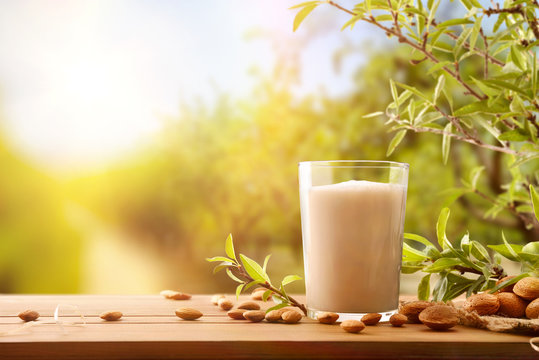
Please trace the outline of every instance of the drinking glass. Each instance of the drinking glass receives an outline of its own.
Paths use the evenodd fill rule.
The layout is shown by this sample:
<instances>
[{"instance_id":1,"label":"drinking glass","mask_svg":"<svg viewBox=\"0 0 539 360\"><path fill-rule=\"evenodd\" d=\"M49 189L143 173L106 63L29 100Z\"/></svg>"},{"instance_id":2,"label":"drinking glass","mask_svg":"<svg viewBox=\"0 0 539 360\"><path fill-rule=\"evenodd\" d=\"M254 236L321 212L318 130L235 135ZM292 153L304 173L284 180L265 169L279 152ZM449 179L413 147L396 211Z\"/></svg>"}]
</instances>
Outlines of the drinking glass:
<instances>
[{"instance_id":1,"label":"drinking glass","mask_svg":"<svg viewBox=\"0 0 539 360\"><path fill-rule=\"evenodd\" d=\"M350 161L311 161L299 163L299 185L306 288L306 302L309 317L315 318L319 312L338 312L340 320L359 319L366 313L381 313L383 322L398 310L398 306L402 243L409 164L395 162L354 160Z\"/></svg>"}]
</instances>

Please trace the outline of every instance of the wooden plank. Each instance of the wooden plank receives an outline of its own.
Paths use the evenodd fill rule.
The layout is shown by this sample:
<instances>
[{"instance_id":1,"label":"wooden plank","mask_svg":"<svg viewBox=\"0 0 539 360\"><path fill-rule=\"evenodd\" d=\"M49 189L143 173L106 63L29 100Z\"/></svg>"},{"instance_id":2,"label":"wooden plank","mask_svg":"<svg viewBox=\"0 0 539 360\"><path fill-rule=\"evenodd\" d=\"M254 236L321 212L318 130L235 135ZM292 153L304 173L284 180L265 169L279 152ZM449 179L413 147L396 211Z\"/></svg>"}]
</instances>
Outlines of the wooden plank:
<instances>
[{"instance_id":1,"label":"wooden plank","mask_svg":"<svg viewBox=\"0 0 539 360\"><path fill-rule=\"evenodd\" d=\"M22 323L15 315L20 311L29 308L38 310L42 315L37 324L23 334L0 337L0 358L56 358L60 359L89 358L123 359L128 358L194 358L198 359L213 358L310 358L314 359L375 358L510 358L537 359L537 354L528 343L529 337L519 335L494 333L460 326L445 332L434 332L421 325L410 324L400 328L394 328L386 324L366 328L361 334L350 334L341 330L339 326L323 325L309 319L303 319L301 323L294 325L262 323L254 323L229 319L225 312L210 303L210 295L198 295L187 301L166 300L158 296L0 296L0 333L19 328ZM60 328L53 320L53 311L58 303L76 305L85 316L86 324L82 326ZM197 321L184 321L174 316L174 309L179 307L193 307L202 311L205 315ZM124 318L117 322L105 322L97 317L103 310L117 310L124 312ZM81 321L73 311L64 311L63 321ZM272 306L259 302L264 307Z\"/></svg>"}]
</instances>

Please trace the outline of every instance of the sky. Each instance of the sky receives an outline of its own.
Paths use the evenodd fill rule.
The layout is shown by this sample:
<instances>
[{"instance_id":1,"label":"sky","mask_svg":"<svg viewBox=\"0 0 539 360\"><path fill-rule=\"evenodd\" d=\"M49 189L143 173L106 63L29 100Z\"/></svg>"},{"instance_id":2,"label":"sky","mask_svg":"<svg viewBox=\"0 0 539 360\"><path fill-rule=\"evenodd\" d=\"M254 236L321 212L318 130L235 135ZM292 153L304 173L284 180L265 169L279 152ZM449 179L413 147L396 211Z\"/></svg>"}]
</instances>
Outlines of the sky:
<instances>
[{"instance_id":1,"label":"sky","mask_svg":"<svg viewBox=\"0 0 539 360\"><path fill-rule=\"evenodd\" d=\"M332 54L347 41L359 41L373 36L367 27L356 26L354 32L339 32L340 27L348 19L347 15L327 5L317 8L296 33L291 32L295 12L287 8L302 1L280 0L184 0L170 1L128 0L56 0L20 1L0 0L0 130L17 151L36 165L55 171L66 171L109 162L138 147L162 128L164 116L178 116L180 101L193 101L199 97L211 104L216 88L237 97L248 97L254 81L248 71L253 65L269 73L275 59L275 45L283 52L301 49L302 81L295 91L300 95L318 91L322 86L332 97L344 94L353 87L351 73L362 60L360 55L348 59L340 73L335 73L332 64ZM248 41L245 34L256 29L272 34L274 41ZM308 45L302 48L302 44L309 35ZM344 5L351 5L354 1L340 1ZM314 30L321 25L326 31Z\"/></svg>"}]
</instances>

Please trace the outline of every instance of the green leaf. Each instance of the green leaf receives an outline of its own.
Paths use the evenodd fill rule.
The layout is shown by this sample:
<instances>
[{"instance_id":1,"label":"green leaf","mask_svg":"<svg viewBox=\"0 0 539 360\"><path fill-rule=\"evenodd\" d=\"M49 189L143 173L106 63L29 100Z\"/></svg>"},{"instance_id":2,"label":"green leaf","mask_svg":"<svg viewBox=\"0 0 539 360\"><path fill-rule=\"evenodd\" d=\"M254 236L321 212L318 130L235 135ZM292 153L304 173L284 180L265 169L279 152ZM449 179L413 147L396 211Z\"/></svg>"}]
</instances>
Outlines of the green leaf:
<instances>
[{"instance_id":1,"label":"green leaf","mask_svg":"<svg viewBox=\"0 0 539 360\"><path fill-rule=\"evenodd\" d=\"M523 278L530 276L526 272L515 277L504 281L494 287L495 288L490 289L490 293L494 293L503 288L509 285L511 285L517 282Z\"/></svg>"},{"instance_id":2,"label":"green leaf","mask_svg":"<svg viewBox=\"0 0 539 360\"><path fill-rule=\"evenodd\" d=\"M479 35L482 23L483 16L480 16L475 20L470 37L470 39L469 43L470 49L474 49L475 47L476 42Z\"/></svg>"},{"instance_id":3,"label":"green leaf","mask_svg":"<svg viewBox=\"0 0 539 360\"><path fill-rule=\"evenodd\" d=\"M263 295L262 298L265 303L272 295L274 293L270 290L266 290Z\"/></svg>"},{"instance_id":4,"label":"green leaf","mask_svg":"<svg viewBox=\"0 0 539 360\"><path fill-rule=\"evenodd\" d=\"M433 103L437 103L436 102L443 89L445 85L445 77L443 74L438 77L437 84L435 88L434 94Z\"/></svg>"},{"instance_id":5,"label":"green leaf","mask_svg":"<svg viewBox=\"0 0 539 360\"><path fill-rule=\"evenodd\" d=\"M535 242L531 242L523 246L522 251L522 252L539 255L539 241L533 241Z\"/></svg>"},{"instance_id":6,"label":"green leaf","mask_svg":"<svg viewBox=\"0 0 539 360\"><path fill-rule=\"evenodd\" d=\"M446 236L445 231L450 212L449 208L443 208L441 211L437 221L436 227L438 243L442 248L443 249L447 248L447 246L445 242Z\"/></svg>"},{"instance_id":7,"label":"green leaf","mask_svg":"<svg viewBox=\"0 0 539 360\"><path fill-rule=\"evenodd\" d=\"M505 141L510 141L519 142L528 140L529 138L528 134L523 130L519 129L515 129L503 133L498 136L498 140Z\"/></svg>"},{"instance_id":8,"label":"green leaf","mask_svg":"<svg viewBox=\"0 0 539 360\"><path fill-rule=\"evenodd\" d=\"M487 95L491 98L494 98L500 94L500 92L498 88L494 88L485 84L482 80L477 79L472 76L470 76L470 77L483 93ZM487 105L489 105L488 102Z\"/></svg>"},{"instance_id":9,"label":"green leaf","mask_svg":"<svg viewBox=\"0 0 539 360\"><path fill-rule=\"evenodd\" d=\"M424 267L425 266L421 263L415 262L409 262L403 261L401 267L401 273L406 274L411 274L423 269Z\"/></svg>"},{"instance_id":10,"label":"green leaf","mask_svg":"<svg viewBox=\"0 0 539 360\"><path fill-rule=\"evenodd\" d=\"M224 262L229 262L231 265L234 261L233 260L226 257L220 256L215 256L217 257L207 258L206 257L206 261L211 262L215 262L219 261Z\"/></svg>"},{"instance_id":11,"label":"green leaf","mask_svg":"<svg viewBox=\"0 0 539 360\"><path fill-rule=\"evenodd\" d=\"M226 240L225 245L225 251L228 256L232 259L237 260L235 253L232 236L232 234L229 234Z\"/></svg>"},{"instance_id":12,"label":"green leaf","mask_svg":"<svg viewBox=\"0 0 539 360\"><path fill-rule=\"evenodd\" d=\"M233 280L239 283L243 283L245 282L241 280L234 275L230 269L231 268L227 268L226 271L227 275Z\"/></svg>"},{"instance_id":13,"label":"green leaf","mask_svg":"<svg viewBox=\"0 0 539 360\"><path fill-rule=\"evenodd\" d=\"M472 189L475 190L477 186L477 183L479 179L481 174L483 171L485 167L483 166L477 166L472 169L470 177L470 184Z\"/></svg>"},{"instance_id":14,"label":"green leaf","mask_svg":"<svg viewBox=\"0 0 539 360\"><path fill-rule=\"evenodd\" d=\"M476 114L477 113L482 112L490 114L496 114L508 111L508 103L496 103L489 107L487 99L482 101L474 102L470 104L464 106L456 110L453 115L459 117L459 116ZM485 83L488 81L484 81Z\"/></svg>"},{"instance_id":15,"label":"green leaf","mask_svg":"<svg viewBox=\"0 0 539 360\"><path fill-rule=\"evenodd\" d=\"M290 10L307 6L312 5L316 5L320 3L320 1L307 1L293 6L288 9Z\"/></svg>"},{"instance_id":16,"label":"green leaf","mask_svg":"<svg viewBox=\"0 0 539 360\"><path fill-rule=\"evenodd\" d=\"M478 8L483 9L483 7L479 1L477 0L470 0L470 1L473 5L474 6Z\"/></svg>"},{"instance_id":17,"label":"green leaf","mask_svg":"<svg viewBox=\"0 0 539 360\"><path fill-rule=\"evenodd\" d=\"M439 62L430 67L428 71L427 70L427 75L429 75L436 72L437 71L441 70L442 68L453 64L453 62L449 61L443 61Z\"/></svg>"},{"instance_id":18,"label":"green leaf","mask_svg":"<svg viewBox=\"0 0 539 360\"><path fill-rule=\"evenodd\" d=\"M293 31L295 32L306 17L307 16L318 6L318 2L317 1L313 3L305 6L296 14L296 15L293 22Z\"/></svg>"},{"instance_id":19,"label":"green leaf","mask_svg":"<svg viewBox=\"0 0 539 360\"><path fill-rule=\"evenodd\" d=\"M520 70L525 71L527 67L526 58L521 52L514 44L512 47L511 45L510 51L511 59Z\"/></svg>"},{"instance_id":20,"label":"green leaf","mask_svg":"<svg viewBox=\"0 0 539 360\"><path fill-rule=\"evenodd\" d=\"M398 112L399 104L399 98L397 89L393 80L391 78L390 81L390 87L392 96L396 106Z\"/></svg>"},{"instance_id":21,"label":"green leaf","mask_svg":"<svg viewBox=\"0 0 539 360\"><path fill-rule=\"evenodd\" d=\"M423 244L428 247L433 245L429 240L422 236L416 234L410 233L404 233L403 235L404 239L406 239L416 241Z\"/></svg>"},{"instance_id":22,"label":"green leaf","mask_svg":"<svg viewBox=\"0 0 539 360\"><path fill-rule=\"evenodd\" d=\"M475 280L450 272L446 274L448 275L447 276L449 283L454 284L471 284Z\"/></svg>"},{"instance_id":23,"label":"green leaf","mask_svg":"<svg viewBox=\"0 0 539 360\"><path fill-rule=\"evenodd\" d=\"M451 26L460 25L472 24L474 22L470 20L465 18L458 18L456 19L451 19L443 22L437 25L438 28L442 28Z\"/></svg>"},{"instance_id":24,"label":"green leaf","mask_svg":"<svg viewBox=\"0 0 539 360\"><path fill-rule=\"evenodd\" d=\"M504 239L504 243L503 244L495 245L487 245L487 246L506 258L513 261L518 262L520 261L520 258L517 253L522 251L522 247L521 245L511 244L507 243L504 236L502 231L502 239Z\"/></svg>"},{"instance_id":25,"label":"green leaf","mask_svg":"<svg viewBox=\"0 0 539 360\"><path fill-rule=\"evenodd\" d=\"M429 98L424 94L414 87L398 82L393 83L404 89L408 90L417 96L424 99L425 100L430 104L431 102Z\"/></svg>"},{"instance_id":26,"label":"green leaf","mask_svg":"<svg viewBox=\"0 0 539 360\"><path fill-rule=\"evenodd\" d=\"M460 243L460 247L466 256L469 256L471 251L471 243L469 237L469 233L467 232L461 239Z\"/></svg>"},{"instance_id":27,"label":"green leaf","mask_svg":"<svg viewBox=\"0 0 539 360\"><path fill-rule=\"evenodd\" d=\"M440 0L434 0L436 1L429 0L428 3L428 7L430 10L427 21L427 30L428 32L428 28L432 23L432 19L433 21L436 12L440 3Z\"/></svg>"},{"instance_id":28,"label":"green leaf","mask_svg":"<svg viewBox=\"0 0 539 360\"><path fill-rule=\"evenodd\" d=\"M480 288L483 284L486 281L484 276L482 275L480 275L470 286L467 291L467 292L466 296L468 297L472 295L472 293L476 293L478 288Z\"/></svg>"},{"instance_id":29,"label":"green leaf","mask_svg":"<svg viewBox=\"0 0 539 360\"><path fill-rule=\"evenodd\" d=\"M245 269L249 275L249 276L255 280L265 281L270 282L268 275L264 272L262 268L258 263L253 260L242 254L240 254L240 257L242 262Z\"/></svg>"},{"instance_id":30,"label":"green leaf","mask_svg":"<svg viewBox=\"0 0 539 360\"><path fill-rule=\"evenodd\" d=\"M533 207L535 216L538 221L539 221L539 195L536 191L532 185L529 186L530 192L531 200Z\"/></svg>"},{"instance_id":31,"label":"green leaf","mask_svg":"<svg viewBox=\"0 0 539 360\"><path fill-rule=\"evenodd\" d=\"M264 273L267 273L267 265L269 260L271 256L271 254L270 254L266 256L264 260L262 269Z\"/></svg>"},{"instance_id":32,"label":"green leaf","mask_svg":"<svg viewBox=\"0 0 539 360\"><path fill-rule=\"evenodd\" d=\"M298 280L302 280L302 278L300 276L296 275L288 275L284 277L281 283L282 286L284 286L288 284Z\"/></svg>"},{"instance_id":33,"label":"green leaf","mask_svg":"<svg viewBox=\"0 0 539 360\"><path fill-rule=\"evenodd\" d=\"M393 21L393 19L392 15L386 14L381 15L375 16L375 20L379 22L386 21Z\"/></svg>"},{"instance_id":34,"label":"green leaf","mask_svg":"<svg viewBox=\"0 0 539 360\"><path fill-rule=\"evenodd\" d=\"M363 118L369 118L376 117L382 115L384 115L384 112L379 111L377 112L370 113L368 114L361 117Z\"/></svg>"},{"instance_id":35,"label":"green leaf","mask_svg":"<svg viewBox=\"0 0 539 360\"><path fill-rule=\"evenodd\" d=\"M245 286L245 284L241 284L237 286L236 291L236 299L238 299L244 286Z\"/></svg>"},{"instance_id":36,"label":"green leaf","mask_svg":"<svg viewBox=\"0 0 539 360\"><path fill-rule=\"evenodd\" d=\"M441 274L441 278L438 281L433 292L433 300L436 301L441 301L443 298L447 290L448 282L446 275L447 274Z\"/></svg>"},{"instance_id":37,"label":"green leaf","mask_svg":"<svg viewBox=\"0 0 539 360\"><path fill-rule=\"evenodd\" d=\"M441 272L441 271L452 267L456 265L462 265L462 263L459 259L453 258L441 258L437 260L432 264L426 267L421 271L431 273L436 273Z\"/></svg>"},{"instance_id":38,"label":"green leaf","mask_svg":"<svg viewBox=\"0 0 539 360\"><path fill-rule=\"evenodd\" d=\"M453 124L449 123L445 126L444 131L444 133L442 139L442 149L443 161L444 165L447 164L448 159L450 151L451 138L450 134L452 134L452 125Z\"/></svg>"},{"instance_id":39,"label":"green leaf","mask_svg":"<svg viewBox=\"0 0 539 360\"><path fill-rule=\"evenodd\" d=\"M442 299L443 302L449 301L457 297L461 294L463 293L469 288L471 284L469 283L462 283L460 284L450 284Z\"/></svg>"},{"instance_id":40,"label":"green leaf","mask_svg":"<svg viewBox=\"0 0 539 360\"><path fill-rule=\"evenodd\" d=\"M428 301L430 293L430 280L431 274L428 274L422 278L418 286L417 293L419 301L420 300Z\"/></svg>"},{"instance_id":41,"label":"green leaf","mask_svg":"<svg viewBox=\"0 0 539 360\"><path fill-rule=\"evenodd\" d=\"M422 252L412 247L405 242L403 244L403 256L406 260L407 261L422 261L428 258L428 256Z\"/></svg>"},{"instance_id":42,"label":"green leaf","mask_svg":"<svg viewBox=\"0 0 539 360\"><path fill-rule=\"evenodd\" d=\"M266 310L266 314L267 313L273 310L277 310L287 306L289 306L289 304L287 303L278 303L278 304ZM275 301L275 298L274 299Z\"/></svg>"},{"instance_id":43,"label":"green leaf","mask_svg":"<svg viewBox=\"0 0 539 360\"><path fill-rule=\"evenodd\" d=\"M354 27L355 23L363 19L363 13L360 14L355 16L354 16L350 19L342 26L341 31L343 31L348 27L350 27L351 31Z\"/></svg>"},{"instance_id":44,"label":"green leaf","mask_svg":"<svg viewBox=\"0 0 539 360\"><path fill-rule=\"evenodd\" d=\"M223 263L217 266L213 269L213 274L215 274L231 266L232 266L232 264L227 262L223 262Z\"/></svg>"},{"instance_id":45,"label":"green leaf","mask_svg":"<svg viewBox=\"0 0 539 360\"><path fill-rule=\"evenodd\" d=\"M529 97L527 93L517 86L509 82L501 80L492 79L490 80L483 80L484 83L490 86L513 91L518 93L528 98Z\"/></svg>"},{"instance_id":46,"label":"green leaf","mask_svg":"<svg viewBox=\"0 0 539 360\"><path fill-rule=\"evenodd\" d=\"M391 155L395 149L400 143L406 134L407 130L401 130L397 132L391 141L388 147L388 149L386 155L387 156Z\"/></svg>"},{"instance_id":47,"label":"green leaf","mask_svg":"<svg viewBox=\"0 0 539 360\"><path fill-rule=\"evenodd\" d=\"M477 260L485 262L490 262L490 257L485 247L478 242L476 241L471 241L472 246L471 249L471 253Z\"/></svg>"}]
</instances>

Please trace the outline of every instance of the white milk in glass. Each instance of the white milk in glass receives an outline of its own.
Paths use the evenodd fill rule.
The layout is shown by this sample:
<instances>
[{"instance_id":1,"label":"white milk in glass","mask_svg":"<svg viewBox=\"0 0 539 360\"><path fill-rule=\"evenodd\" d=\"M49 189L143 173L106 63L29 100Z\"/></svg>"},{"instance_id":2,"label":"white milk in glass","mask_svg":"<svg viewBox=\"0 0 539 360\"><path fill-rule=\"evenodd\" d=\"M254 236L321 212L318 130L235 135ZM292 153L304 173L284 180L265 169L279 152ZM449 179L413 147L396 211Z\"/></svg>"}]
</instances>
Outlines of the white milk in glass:
<instances>
[{"instance_id":1,"label":"white milk in glass","mask_svg":"<svg viewBox=\"0 0 539 360\"><path fill-rule=\"evenodd\" d=\"M309 309L316 311L328 311L344 313L365 313L376 312L380 313L397 309L398 305L399 281L406 193L406 185L392 184L367 181L348 181L329 185L313 186L308 190L307 213L307 222L303 228L307 233L305 255L307 260L305 265L307 302Z\"/></svg>"}]
</instances>

